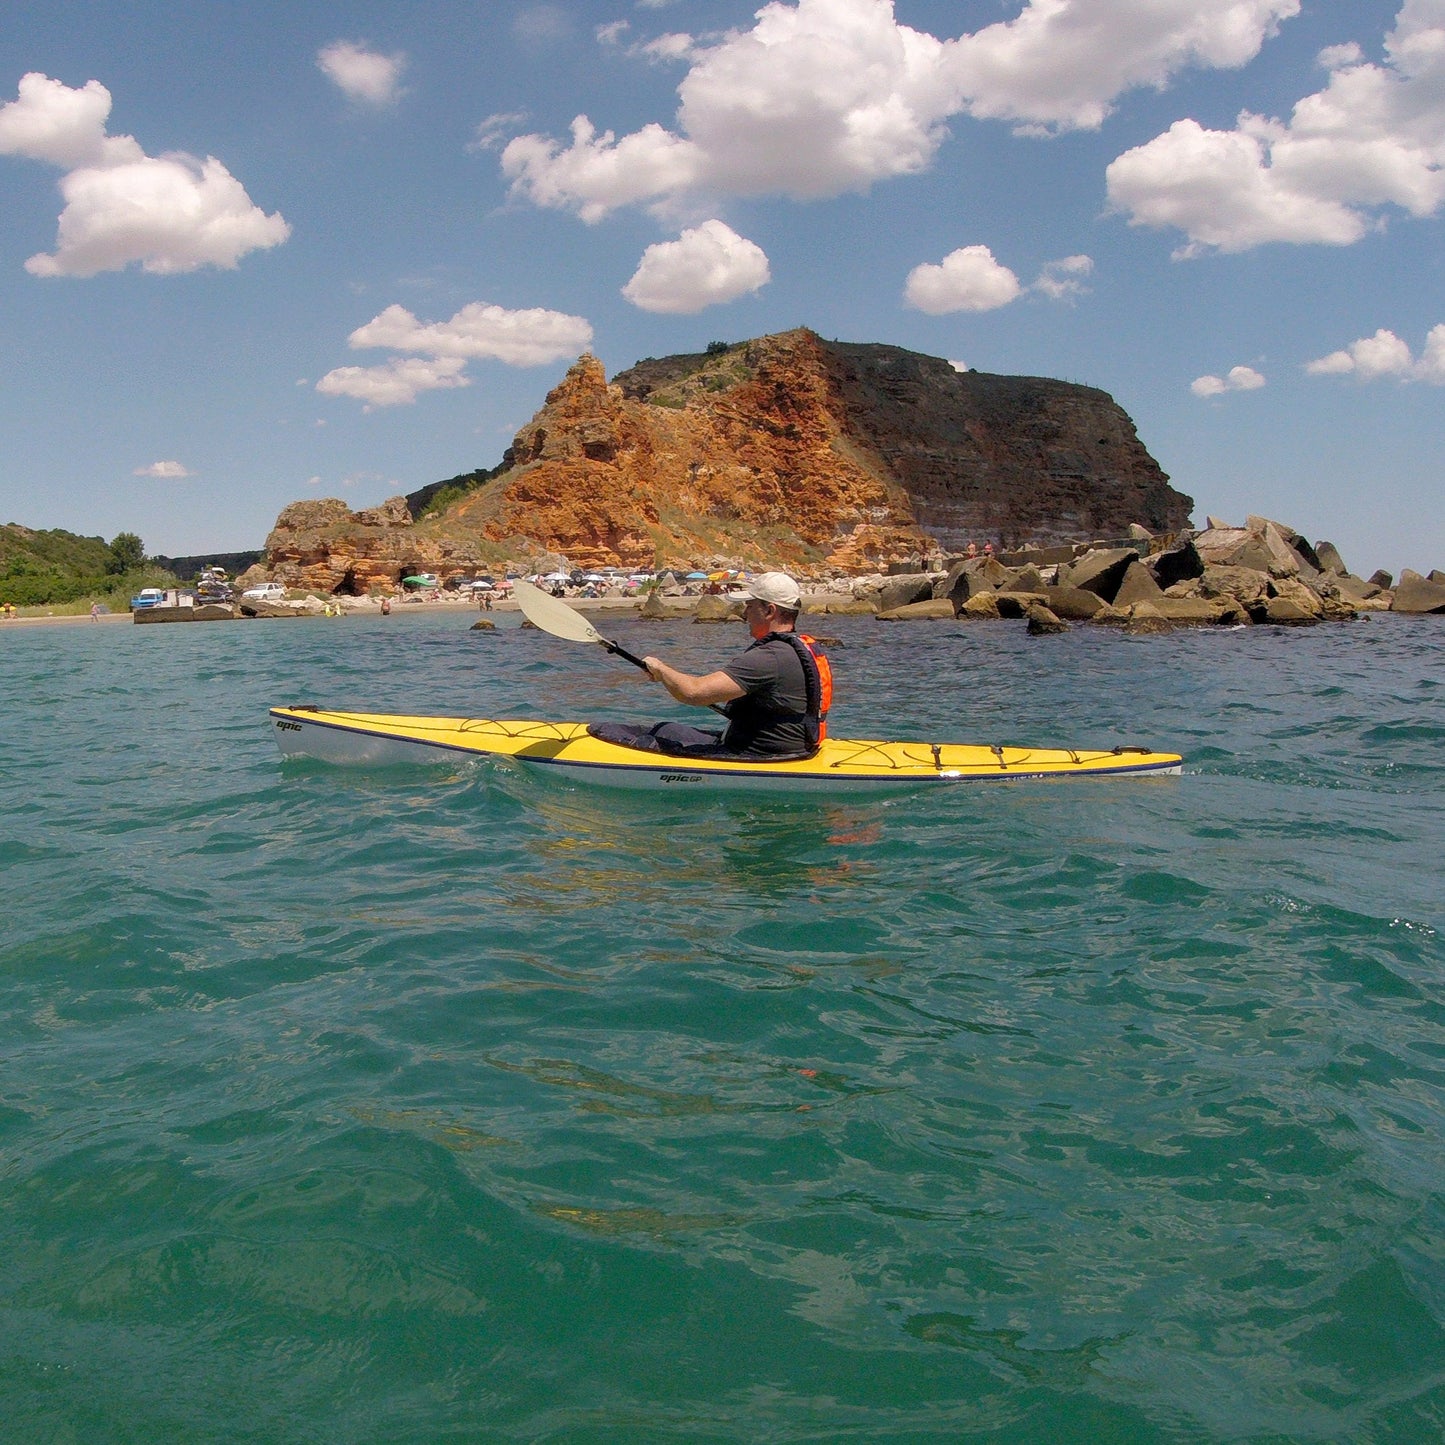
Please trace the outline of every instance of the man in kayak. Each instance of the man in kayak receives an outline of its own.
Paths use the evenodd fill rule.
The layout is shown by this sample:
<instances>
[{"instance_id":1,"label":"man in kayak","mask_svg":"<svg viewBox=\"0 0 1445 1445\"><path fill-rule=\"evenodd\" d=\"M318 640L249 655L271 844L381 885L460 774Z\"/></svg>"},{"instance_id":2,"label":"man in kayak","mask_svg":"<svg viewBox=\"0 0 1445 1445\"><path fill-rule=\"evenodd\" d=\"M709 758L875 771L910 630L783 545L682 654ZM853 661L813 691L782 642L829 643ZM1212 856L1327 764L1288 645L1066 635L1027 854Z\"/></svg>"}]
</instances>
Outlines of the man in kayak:
<instances>
[{"instance_id":1,"label":"man in kayak","mask_svg":"<svg viewBox=\"0 0 1445 1445\"><path fill-rule=\"evenodd\" d=\"M755 578L748 589L744 617L753 639L752 645L719 670L703 675L685 673L650 655L642 659L649 674L679 702L698 707L716 707L729 719L726 732L696 728L684 723L666 722L647 728L613 724L596 725L588 730L603 740L673 755L742 757L779 760L812 756L824 736L831 697L831 670L825 656L795 629L802 603L799 585L784 572L766 572Z\"/></svg>"}]
</instances>

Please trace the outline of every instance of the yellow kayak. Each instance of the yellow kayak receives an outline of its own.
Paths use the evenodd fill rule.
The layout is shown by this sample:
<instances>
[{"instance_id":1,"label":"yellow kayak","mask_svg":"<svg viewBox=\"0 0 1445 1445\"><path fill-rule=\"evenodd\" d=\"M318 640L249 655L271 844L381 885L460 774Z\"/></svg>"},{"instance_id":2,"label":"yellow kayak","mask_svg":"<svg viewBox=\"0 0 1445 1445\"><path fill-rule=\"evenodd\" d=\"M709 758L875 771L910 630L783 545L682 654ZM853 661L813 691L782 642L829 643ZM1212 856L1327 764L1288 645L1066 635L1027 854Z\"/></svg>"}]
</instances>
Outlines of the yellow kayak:
<instances>
[{"instance_id":1,"label":"yellow kayak","mask_svg":"<svg viewBox=\"0 0 1445 1445\"><path fill-rule=\"evenodd\" d=\"M686 787L803 790L861 790L930 784L1092 776L1155 776L1181 773L1181 756L1137 747L1088 750L829 738L811 759L773 762L674 757L632 749L593 738L582 723L415 716L326 711L310 707L276 707L269 714L281 753L338 763L372 765L455 761L459 758L504 758L582 782L631 788Z\"/></svg>"}]
</instances>

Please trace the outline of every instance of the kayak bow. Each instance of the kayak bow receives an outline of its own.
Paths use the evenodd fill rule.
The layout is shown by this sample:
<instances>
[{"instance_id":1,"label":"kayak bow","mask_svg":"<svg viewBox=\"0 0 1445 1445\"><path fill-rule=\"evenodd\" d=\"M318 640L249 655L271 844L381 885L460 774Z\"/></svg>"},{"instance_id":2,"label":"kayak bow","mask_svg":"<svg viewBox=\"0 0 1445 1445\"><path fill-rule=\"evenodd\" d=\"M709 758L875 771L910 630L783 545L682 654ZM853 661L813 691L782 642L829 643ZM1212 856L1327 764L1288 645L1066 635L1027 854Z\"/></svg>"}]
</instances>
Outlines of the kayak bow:
<instances>
[{"instance_id":1,"label":"kayak bow","mask_svg":"<svg viewBox=\"0 0 1445 1445\"><path fill-rule=\"evenodd\" d=\"M627 748L591 737L583 723L431 717L327 711L302 706L271 708L273 730L282 754L346 764L381 765L501 758L587 783L634 788L689 786L778 790L875 790L881 787L916 787L933 783L990 782L1043 778L1180 774L1182 758L1137 747L1085 750L828 738L812 758L777 762L675 757Z\"/></svg>"}]
</instances>

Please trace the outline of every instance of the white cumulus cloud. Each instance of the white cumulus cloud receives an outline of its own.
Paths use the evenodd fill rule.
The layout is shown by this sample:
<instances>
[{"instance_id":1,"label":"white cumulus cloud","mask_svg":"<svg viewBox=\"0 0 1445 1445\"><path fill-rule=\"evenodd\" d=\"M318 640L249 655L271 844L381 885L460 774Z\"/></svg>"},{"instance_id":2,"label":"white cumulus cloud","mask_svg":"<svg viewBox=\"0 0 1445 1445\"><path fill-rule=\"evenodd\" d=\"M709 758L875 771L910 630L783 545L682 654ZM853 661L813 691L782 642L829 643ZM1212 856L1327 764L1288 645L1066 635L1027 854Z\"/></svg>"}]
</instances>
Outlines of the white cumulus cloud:
<instances>
[{"instance_id":1,"label":"white cumulus cloud","mask_svg":"<svg viewBox=\"0 0 1445 1445\"><path fill-rule=\"evenodd\" d=\"M531 133L511 139L502 151L502 172L513 181L513 191L546 208L575 209L585 222L596 222L621 205L652 200L692 188L701 178L703 156L696 146L653 123L619 141L611 130L599 134L586 116L578 116L571 125L572 143L565 149L547 137Z\"/></svg>"},{"instance_id":2,"label":"white cumulus cloud","mask_svg":"<svg viewBox=\"0 0 1445 1445\"><path fill-rule=\"evenodd\" d=\"M105 128L112 102L110 92L94 79L77 91L36 72L21 79L17 100L0 107L0 152L50 163L67 170L58 185L66 204L59 219L56 252L34 255L24 264L33 275L86 277L136 264L157 275L187 272L209 265L230 270L249 252L282 244L291 230L279 213L265 215L221 162L211 156L203 160L178 152L150 158L131 136L107 136Z\"/></svg>"},{"instance_id":3,"label":"white cumulus cloud","mask_svg":"<svg viewBox=\"0 0 1445 1445\"><path fill-rule=\"evenodd\" d=\"M930 315L939 315L960 311L982 312L1006 306L1021 294L1022 288L1015 273L997 261L987 246L974 245L954 250L938 264L919 264L910 272L905 285L905 300L909 305Z\"/></svg>"},{"instance_id":4,"label":"white cumulus cloud","mask_svg":"<svg viewBox=\"0 0 1445 1445\"><path fill-rule=\"evenodd\" d=\"M30 72L19 81L17 100L0 107L0 152L53 164L65 170L137 159L144 154L131 137L106 137L106 124L112 105L111 93L98 81L90 80L81 89L73 89L38 72Z\"/></svg>"},{"instance_id":5,"label":"white cumulus cloud","mask_svg":"<svg viewBox=\"0 0 1445 1445\"><path fill-rule=\"evenodd\" d=\"M686 33L668 33L631 48L629 54L659 64L675 63L693 60L699 53L697 43L691 35Z\"/></svg>"},{"instance_id":6,"label":"white cumulus cloud","mask_svg":"<svg viewBox=\"0 0 1445 1445\"><path fill-rule=\"evenodd\" d=\"M582 318L539 308L512 311L487 303L468 303L446 322L424 322L400 305L391 305L348 337L352 349L381 348L420 355L401 355L375 367L340 367L324 375L315 387L322 394L351 397L365 402L368 408L412 403L421 392L471 385L463 370L470 359L492 359L514 366L539 366L581 352L592 343L592 327Z\"/></svg>"},{"instance_id":7,"label":"white cumulus cloud","mask_svg":"<svg viewBox=\"0 0 1445 1445\"><path fill-rule=\"evenodd\" d=\"M1427 336L1426 343L1421 356L1415 365L1415 377L1435 385L1445 385L1445 324L1440 324L1433 327Z\"/></svg>"},{"instance_id":8,"label":"white cumulus cloud","mask_svg":"<svg viewBox=\"0 0 1445 1445\"><path fill-rule=\"evenodd\" d=\"M1136 225L1181 230L1189 240L1176 254L1186 258L1213 249L1234 253L1272 242L1350 245L1381 224L1380 210L1391 205L1418 217L1434 215L1445 202L1445 4L1440 0L1406 0L1385 43L1386 64L1367 63L1357 45L1330 46L1319 58L1331 74L1326 88L1297 102L1288 122L1244 112L1231 131L1208 129L1192 119L1178 120L1162 135L1118 157L1106 171L1109 200Z\"/></svg>"},{"instance_id":9,"label":"white cumulus cloud","mask_svg":"<svg viewBox=\"0 0 1445 1445\"><path fill-rule=\"evenodd\" d=\"M470 380L462 373L466 360L458 357L431 358L397 357L384 364L372 367L342 367L329 372L318 381L316 390L326 395L350 397L367 403L365 409L413 403L420 392L441 389L451 389L470 385Z\"/></svg>"},{"instance_id":10,"label":"white cumulus cloud","mask_svg":"<svg viewBox=\"0 0 1445 1445\"><path fill-rule=\"evenodd\" d=\"M490 115L477 125L473 139L467 149L480 151L495 149L502 145L508 131L515 129L527 120L525 112L498 112Z\"/></svg>"},{"instance_id":11,"label":"white cumulus cloud","mask_svg":"<svg viewBox=\"0 0 1445 1445\"><path fill-rule=\"evenodd\" d=\"M1093 273L1093 259L1086 255L1073 255L1045 263L1031 289L1057 300L1067 300L1086 291L1084 279Z\"/></svg>"},{"instance_id":12,"label":"white cumulus cloud","mask_svg":"<svg viewBox=\"0 0 1445 1445\"><path fill-rule=\"evenodd\" d=\"M400 305L392 305L349 336L352 349L379 347L443 357L495 359L511 366L538 366L580 353L592 343L593 329L583 318L540 308L509 310L493 304L469 302L446 322L423 323Z\"/></svg>"},{"instance_id":13,"label":"white cumulus cloud","mask_svg":"<svg viewBox=\"0 0 1445 1445\"><path fill-rule=\"evenodd\" d=\"M1407 343L1392 331L1381 327L1372 336L1358 339L1347 347L1306 363L1306 373L1313 375L1352 375L1361 381L1370 381L1385 377L1393 377L1403 380L1420 380L1437 385L1445 385L1445 324L1438 324L1428 334L1421 355L1416 359Z\"/></svg>"},{"instance_id":14,"label":"white cumulus cloud","mask_svg":"<svg viewBox=\"0 0 1445 1445\"><path fill-rule=\"evenodd\" d=\"M1116 97L1136 87L1162 88L1174 74L1186 68L1238 68L1253 59L1281 22L1298 14L1300 0L1033 0L1015 20L997 23L959 40L946 61L950 77L963 95L970 115L1013 120L1027 130L1097 128L1111 111Z\"/></svg>"},{"instance_id":15,"label":"white cumulus cloud","mask_svg":"<svg viewBox=\"0 0 1445 1445\"><path fill-rule=\"evenodd\" d=\"M953 116L1002 117L1039 131L1099 125L1120 93L1135 86L1161 86L1187 66L1239 66L1253 57L1281 20L1296 14L1300 0L1030 0L1016 20L947 40L898 22L891 0L772 0L757 11L753 26L707 43L682 35L665 35L633 53L688 61L673 130L655 122L621 138L578 115L568 145L539 134L519 135L502 152L502 167L515 193L545 207L574 210L589 223L626 204L675 205L689 192L715 196L781 194L803 201L865 190L881 180L920 172L931 164Z\"/></svg>"},{"instance_id":16,"label":"white cumulus cloud","mask_svg":"<svg viewBox=\"0 0 1445 1445\"><path fill-rule=\"evenodd\" d=\"M1205 375L1196 378L1191 384L1191 391L1195 396L1206 398L1220 395L1228 392L1254 390L1266 386L1266 378L1255 369L1244 365L1236 365L1225 376Z\"/></svg>"},{"instance_id":17,"label":"white cumulus cloud","mask_svg":"<svg viewBox=\"0 0 1445 1445\"><path fill-rule=\"evenodd\" d=\"M196 475L177 460L162 460L134 470L134 476L166 480L179 480Z\"/></svg>"},{"instance_id":18,"label":"white cumulus cloud","mask_svg":"<svg viewBox=\"0 0 1445 1445\"><path fill-rule=\"evenodd\" d=\"M769 262L761 247L737 234L723 222L712 219L695 228L684 229L677 240L648 246L636 271L621 293L636 306L653 313L694 314L709 306L727 302L756 291L770 280Z\"/></svg>"},{"instance_id":19,"label":"white cumulus cloud","mask_svg":"<svg viewBox=\"0 0 1445 1445\"><path fill-rule=\"evenodd\" d=\"M406 61L403 54L384 55L351 41L337 41L322 48L317 55L317 65L351 100L378 107L393 104L400 94L400 78Z\"/></svg>"}]
</instances>

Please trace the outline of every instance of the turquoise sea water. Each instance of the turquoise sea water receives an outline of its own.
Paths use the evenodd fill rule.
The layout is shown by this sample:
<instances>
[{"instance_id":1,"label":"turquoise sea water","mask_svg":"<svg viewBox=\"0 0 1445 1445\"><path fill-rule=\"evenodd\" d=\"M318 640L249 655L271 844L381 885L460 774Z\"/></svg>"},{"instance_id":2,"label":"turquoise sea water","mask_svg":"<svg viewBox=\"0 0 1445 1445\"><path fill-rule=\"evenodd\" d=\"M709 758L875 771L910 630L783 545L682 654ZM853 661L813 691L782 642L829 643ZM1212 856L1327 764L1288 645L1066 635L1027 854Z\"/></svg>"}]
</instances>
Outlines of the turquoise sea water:
<instances>
[{"instance_id":1,"label":"turquoise sea water","mask_svg":"<svg viewBox=\"0 0 1445 1445\"><path fill-rule=\"evenodd\" d=\"M680 716L625 664L513 625L471 634L471 615L178 626L0 629L0 1439L31 1442L1435 1440L1445 1424L1445 624L1388 617L1306 631L1199 631L1140 641L1100 629L1030 640L1019 626L835 621L836 734L1094 746L1144 742L1187 754L1181 779L963 786L895 800L774 801L596 793L484 766L363 771L279 759L265 717L273 702L509 717ZM624 645L704 668L741 642L741 630L622 623Z\"/></svg>"}]
</instances>

